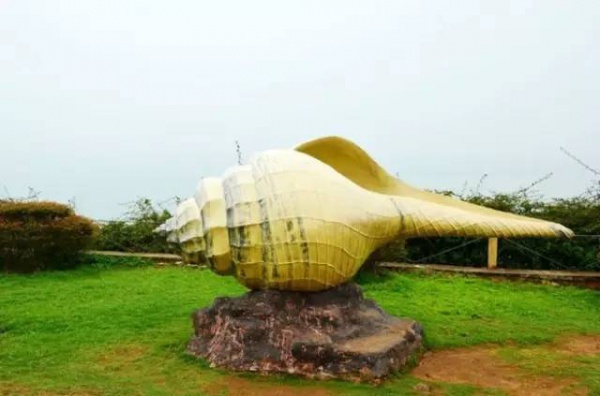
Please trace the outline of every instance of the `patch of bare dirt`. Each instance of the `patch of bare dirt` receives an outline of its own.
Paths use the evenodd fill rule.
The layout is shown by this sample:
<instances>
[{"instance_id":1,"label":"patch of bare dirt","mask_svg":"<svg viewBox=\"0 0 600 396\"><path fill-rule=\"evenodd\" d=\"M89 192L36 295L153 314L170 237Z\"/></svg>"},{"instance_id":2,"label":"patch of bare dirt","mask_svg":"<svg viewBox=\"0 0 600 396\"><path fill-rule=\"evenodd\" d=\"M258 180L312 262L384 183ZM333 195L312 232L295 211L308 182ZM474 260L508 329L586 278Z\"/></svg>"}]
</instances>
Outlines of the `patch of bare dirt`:
<instances>
[{"instance_id":1,"label":"patch of bare dirt","mask_svg":"<svg viewBox=\"0 0 600 396\"><path fill-rule=\"evenodd\" d=\"M5 396L20 395L29 394L26 392L30 392L30 389L26 387L17 384L9 383L0 383L0 396Z\"/></svg>"},{"instance_id":2,"label":"patch of bare dirt","mask_svg":"<svg viewBox=\"0 0 600 396\"><path fill-rule=\"evenodd\" d=\"M440 351L426 354L418 366L411 372L415 377L425 380L452 383L468 384L484 388L493 388L502 390L513 396L556 396L566 394L578 396L585 396L588 392L583 388L575 388L576 380L531 375L503 361L496 355L497 349L489 347L481 347Z\"/></svg>"},{"instance_id":3,"label":"patch of bare dirt","mask_svg":"<svg viewBox=\"0 0 600 396\"><path fill-rule=\"evenodd\" d=\"M252 381L236 377L228 377L228 378L218 381L203 388L207 395L222 395L224 390L228 395L243 396L288 396L292 395L297 396L329 396L330 393L322 389L314 387L294 387L283 385L277 385Z\"/></svg>"},{"instance_id":4,"label":"patch of bare dirt","mask_svg":"<svg viewBox=\"0 0 600 396\"><path fill-rule=\"evenodd\" d=\"M578 355L591 355L600 354L600 335L589 335L587 336L579 336L564 338L560 339L556 344L556 350L563 353Z\"/></svg>"},{"instance_id":5,"label":"patch of bare dirt","mask_svg":"<svg viewBox=\"0 0 600 396\"><path fill-rule=\"evenodd\" d=\"M134 344L129 345L122 345L102 352L97 355L97 361L101 366L110 367L124 366L136 361L148 353L148 347Z\"/></svg>"},{"instance_id":6,"label":"patch of bare dirt","mask_svg":"<svg viewBox=\"0 0 600 396\"><path fill-rule=\"evenodd\" d=\"M0 396L70 396L100 396L101 392L97 391L89 390L54 391L44 391L36 390L26 386L18 384L12 383L0 383Z\"/></svg>"}]
</instances>

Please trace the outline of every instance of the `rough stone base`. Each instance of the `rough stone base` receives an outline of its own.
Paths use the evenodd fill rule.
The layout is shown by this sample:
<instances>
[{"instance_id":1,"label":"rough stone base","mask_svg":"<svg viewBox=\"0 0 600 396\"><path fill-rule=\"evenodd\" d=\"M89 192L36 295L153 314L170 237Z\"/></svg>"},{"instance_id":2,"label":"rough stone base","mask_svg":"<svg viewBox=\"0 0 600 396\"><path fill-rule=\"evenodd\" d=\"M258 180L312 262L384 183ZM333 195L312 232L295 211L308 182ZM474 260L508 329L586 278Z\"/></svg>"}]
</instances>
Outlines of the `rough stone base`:
<instances>
[{"instance_id":1,"label":"rough stone base","mask_svg":"<svg viewBox=\"0 0 600 396\"><path fill-rule=\"evenodd\" d=\"M195 311L193 315L195 334L188 346L188 352L196 356L205 358L214 366L232 370L253 371L263 373L285 373L320 379L338 378L356 381L378 381L406 365L410 358L417 359L422 351L423 328L413 320L396 318L388 315L371 300L364 300L360 287L354 284L347 284L327 291L314 293L286 292L271 290L249 292L238 298L217 298L211 307Z\"/></svg>"}]
</instances>

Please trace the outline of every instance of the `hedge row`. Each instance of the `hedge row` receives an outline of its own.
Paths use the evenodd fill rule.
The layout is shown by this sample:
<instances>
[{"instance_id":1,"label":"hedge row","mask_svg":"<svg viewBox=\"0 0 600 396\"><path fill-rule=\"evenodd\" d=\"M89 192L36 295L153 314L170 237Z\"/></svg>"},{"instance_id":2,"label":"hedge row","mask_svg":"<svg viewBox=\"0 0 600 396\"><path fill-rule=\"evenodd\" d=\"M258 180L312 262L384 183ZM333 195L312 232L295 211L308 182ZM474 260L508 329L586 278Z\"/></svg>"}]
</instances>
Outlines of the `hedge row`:
<instances>
[{"instance_id":1,"label":"hedge row","mask_svg":"<svg viewBox=\"0 0 600 396\"><path fill-rule=\"evenodd\" d=\"M94 225L92 221L86 218L76 215L70 206L53 202L7 201L0 201L0 267L1 271L24 272L31 272L44 269L66 269L78 265L80 252L89 246L93 239Z\"/></svg>"},{"instance_id":2,"label":"hedge row","mask_svg":"<svg viewBox=\"0 0 600 396\"><path fill-rule=\"evenodd\" d=\"M66 205L49 201L27 202L29 201L0 201L0 218L6 220L38 220L43 221L64 218L75 214L72 208Z\"/></svg>"}]
</instances>

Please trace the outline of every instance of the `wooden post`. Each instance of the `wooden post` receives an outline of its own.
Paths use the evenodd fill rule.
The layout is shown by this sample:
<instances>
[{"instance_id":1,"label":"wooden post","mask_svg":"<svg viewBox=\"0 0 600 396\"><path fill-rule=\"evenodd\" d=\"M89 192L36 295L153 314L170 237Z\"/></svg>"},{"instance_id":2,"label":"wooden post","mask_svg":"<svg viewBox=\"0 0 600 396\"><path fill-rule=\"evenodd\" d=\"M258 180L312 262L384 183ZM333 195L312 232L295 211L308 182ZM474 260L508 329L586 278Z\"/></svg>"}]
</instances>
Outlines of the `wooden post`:
<instances>
[{"instance_id":1,"label":"wooden post","mask_svg":"<svg viewBox=\"0 0 600 396\"><path fill-rule=\"evenodd\" d=\"M498 241L498 238L489 238L488 241L488 269L495 269L497 266Z\"/></svg>"}]
</instances>

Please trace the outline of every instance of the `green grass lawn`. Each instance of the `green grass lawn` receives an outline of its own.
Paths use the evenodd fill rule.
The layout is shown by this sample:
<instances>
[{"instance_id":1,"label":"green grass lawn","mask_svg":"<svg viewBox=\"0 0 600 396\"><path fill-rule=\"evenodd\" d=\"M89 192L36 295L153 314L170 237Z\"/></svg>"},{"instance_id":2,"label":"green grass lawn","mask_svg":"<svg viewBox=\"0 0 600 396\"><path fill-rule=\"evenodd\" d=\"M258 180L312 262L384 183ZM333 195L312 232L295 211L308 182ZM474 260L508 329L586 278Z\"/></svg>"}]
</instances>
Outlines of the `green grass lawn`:
<instances>
[{"instance_id":1,"label":"green grass lawn","mask_svg":"<svg viewBox=\"0 0 600 396\"><path fill-rule=\"evenodd\" d=\"M333 381L318 383L285 377L262 377L245 374L232 374L209 368L204 362L184 355L185 346L192 332L191 313L195 308L208 306L216 296L241 294L245 290L232 278L218 276L209 271L181 268L130 267L122 266L92 267L66 272L53 272L30 275L0 275L0 394L147 395L308 394L315 396L328 394L359 395L367 393L385 395L412 394L414 385L421 381L405 373L377 387ZM474 278L405 274L380 277L364 276L360 279L367 296L374 299L391 314L413 318L421 322L425 328L427 346L433 350L489 343L503 344L506 361L516 360L526 366L549 358L545 354L519 356L520 348L552 341L556 336L568 334L600 334L600 293L581 289L520 283L500 283ZM577 378L594 394L600 394L599 358L594 356L577 358L565 375ZM443 394L457 395L483 393L472 386L438 383L432 385ZM492 390L485 390L483 394L503 394Z\"/></svg>"}]
</instances>

